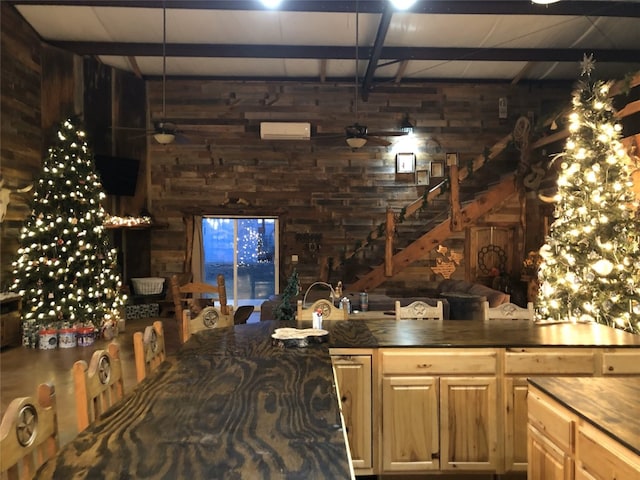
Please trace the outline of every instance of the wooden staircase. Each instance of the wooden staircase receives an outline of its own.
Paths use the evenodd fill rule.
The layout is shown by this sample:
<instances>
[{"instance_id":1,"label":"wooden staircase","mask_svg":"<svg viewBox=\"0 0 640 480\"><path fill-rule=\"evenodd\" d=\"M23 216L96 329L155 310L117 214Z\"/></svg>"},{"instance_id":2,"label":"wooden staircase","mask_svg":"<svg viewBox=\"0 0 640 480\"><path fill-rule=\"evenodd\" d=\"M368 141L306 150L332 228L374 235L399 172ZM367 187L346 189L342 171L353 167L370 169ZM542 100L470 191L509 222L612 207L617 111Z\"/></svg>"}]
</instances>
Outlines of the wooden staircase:
<instances>
[{"instance_id":1,"label":"wooden staircase","mask_svg":"<svg viewBox=\"0 0 640 480\"><path fill-rule=\"evenodd\" d=\"M385 268L385 264L379 265L353 283L349 285L349 290L358 291L371 291L387 280L390 273L394 275L410 265L418 259L423 257L429 252L447 239L452 233L452 220L450 215L446 220L440 223L406 247L391 257L392 272L387 272ZM464 228L471 225L481 217L500 204L507 198L516 192L515 175L507 175L498 183L485 192L479 195L460 210L460 227Z\"/></svg>"},{"instance_id":2,"label":"wooden staircase","mask_svg":"<svg viewBox=\"0 0 640 480\"><path fill-rule=\"evenodd\" d=\"M359 256L369 256L368 265L383 261L380 265L364 272L353 282L345 281L350 291L371 291L410 265L426 257L427 253L443 243L455 231L459 231L472 224L517 191L516 172L506 175L496 184L483 193L472 199L460 198L458 192L453 192L489 162L494 162L506 148L512 139L511 133L498 140L492 148L476 157L467 168L451 171L451 178L457 178L458 182L443 181L427 192L420 198L405 207L399 215L405 223L396 223L395 227L398 238L402 230L402 236L405 242L412 232L427 232L414 239L405 246L393 246L399 250L390 253L389 241L384 248L384 255L380 254L371 244L380 242L384 237L384 231L389 220L376 231L372 232L366 242L345 257L344 262L356 264ZM530 151L543 148L558 141L562 141L570 135L567 128L546 135L530 143L528 147ZM640 72L622 81L616 83L612 89L611 96L619 95L640 85ZM621 141L630 153L637 156L640 149L640 133L632 126L632 133ZM635 97L616 113L621 120L628 119L640 112L640 101ZM631 174L636 184L635 191L640 200L640 168ZM420 218L420 212L427 204L432 211ZM443 201L450 186L452 198L450 202ZM367 262L366 257L364 262L360 258L360 265ZM459 208L461 204L465 204L464 208Z\"/></svg>"}]
</instances>

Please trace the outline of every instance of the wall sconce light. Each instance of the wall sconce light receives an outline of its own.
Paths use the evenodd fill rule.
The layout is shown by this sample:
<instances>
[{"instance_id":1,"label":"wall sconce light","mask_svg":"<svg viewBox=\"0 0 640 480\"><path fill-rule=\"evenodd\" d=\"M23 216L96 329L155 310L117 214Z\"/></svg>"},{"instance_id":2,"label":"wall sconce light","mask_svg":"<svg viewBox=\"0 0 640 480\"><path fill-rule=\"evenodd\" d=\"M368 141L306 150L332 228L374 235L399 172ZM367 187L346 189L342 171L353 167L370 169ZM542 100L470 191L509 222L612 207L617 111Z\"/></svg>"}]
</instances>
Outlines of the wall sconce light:
<instances>
[{"instance_id":1,"label":"wall sconce light","mask_svg":"<svg viewBox=\"0 0 640 480\"><path fill-rule=\"evenodd\" d=\"M416 155L413 153L397 153L396 156L396 173L400 174L403 173L415 173Z\"/></svg>"},{"instance_id":2,"label":"wall sconce light","mask_svg":"<svg viewBox=\"0 0 640 480\"><path fill-rule=\"evenodd\" d=\"M400 125L400 130L406 134L409 135L413 133L414 131L414 126L410 121L408 117L409 116L405 116L402 121Z\"/></svg>"},{"instance_id":3,"label":"wall sconce light","mask_svg":"<svg viewBox=\"0 0 640 480\"><path fill-rule=\"evenodd\" d=\"M449 153L446 153L446 165L449 166L458 166L459 164L459 157L457 152L453 152Z\"/></svg>"}]
</instances>

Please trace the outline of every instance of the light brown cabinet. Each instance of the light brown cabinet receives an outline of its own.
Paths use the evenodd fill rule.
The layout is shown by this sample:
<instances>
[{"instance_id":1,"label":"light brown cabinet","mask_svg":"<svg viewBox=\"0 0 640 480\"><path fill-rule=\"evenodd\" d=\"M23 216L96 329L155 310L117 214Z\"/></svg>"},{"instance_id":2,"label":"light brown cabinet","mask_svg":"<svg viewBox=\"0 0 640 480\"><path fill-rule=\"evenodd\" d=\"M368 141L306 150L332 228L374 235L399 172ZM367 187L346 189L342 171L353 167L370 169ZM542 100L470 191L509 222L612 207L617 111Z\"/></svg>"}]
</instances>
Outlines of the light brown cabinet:
<instances>
[{"instance_id":1,"label":"light brown cabinet","mask_svg":"<svg viewBox=\"0 0 640 480\"><path fill-rule=\"evenodd\" d=\"M504 385L504 421L505 471L527 471L527 376L597 376L632 374L640 374L640 352L636 349L594 348L555 348L509 348L505 349L504 366L505 370Z\"/></svg>"},{"instance_id":2,"label":"light brown cabinet","mask_svg":"<svg viewBox=\"0 0 640 480\"><path fill-rule=\"evenodd\" d=\"M476 349L456 352L455 361L450 349L382 349L381 353L382 389L382 434L380 440L383 472L454 471L495 471L498 465L498 430L497 383L496 376L497 354L496 349Z\"/></svg>"},{"instance_id":3,"label":"light brown cabinet","mask_svg":"<svg viewBox=\"0 0 640 480\"><path fill-rule=\"evenodd\" d=\"M440 466L439 454L440 450L438 424L438 378L427 376L385 376L382 380L382 427L383 433L380 440L383 471L426 471L439 470Z\"/></svg>"},{"instance_id":4,"label":"light brown cabinet","mask_svg":"<svg viewBox=\"0 0 640 480\"><path fill-rule=\"evenodd\" d=\"M576 480L607 480L640 479L640 457L613 440L591 425L581 422L578 429L576 451Z\"/></svg>"},{"instance_id":5,"label":"light brown cabinet","mask_svg":"<svg viewBox=\"0 0 640 480\"><path fill-rule=\"evenodd\" d=\"M505 471L527 471L527 383L526 376L533 375L571 375L590 376L595 373L596 367L597 352L592 349L584 348L506 348L504 356L505 379L504 388L504 407Z\"/></svg>"},{"instance_id":6,"label":"light brown cabinet","mask_svg":"<svg viewBox=\"0 0 640 480\"><path fill-rule=\"evenodd\" d=\"M528 452L529 458L527 474L528 480L605 480L640 479L640 457L617 441L534 386L530 386L528 400Z\"/></svg>"},{"instance_id":7,"label":"light brown cabinet","mask_svg":"<svg viewBox=\"0 0 640 480\"><path fill-rule=\"evenodd\" d=\"M528 428L528 377L599 377L640 374L640 350L635 348L591 347L556 347L482 348L418 348L331 349L354 467L358 475L433 472L526 472L531 458L536 469L546 469L547 478L599 478L590 470L581 471L573 458L564 454L563 445L535 426ZM534 440L529 443L528 430Z\"/></svg>"},{"instance_id":8,"label":"light brown cabinet","mask_svg":"<svg viewBox=\"0 0 640 480\"><path fill-rule=\"evenodd\" d=\"M574 435L575 423L574 418L538 391L530 390L527 400L528 404L528 479L561 480L573 480L574 463L573 454L575 446L575 439Z\"/></svg>"},{"instance_id":9,"label":"light brown cabinet","mask_svg":"<svg viewBox=\"0 0 640 480\"><path fill-rule=\"evenodd\" d=\"M571 457L537 429L529 426L529 435L528 454L529 458L528 479L561 480L573 480L573 461Z\"/></svg>"},{"instance_id":10,"label":"light brown cabinet","mask_svg":"<svg viewBox=\"0 0 640 480\"><path fill-rule=\"evenodd\" d=\"M372 423L372 354L364 354L360 350L355 355L353 351L336 349L331 352L332 361L340 400L340 406L346 430L353 466L356 474L360 475L372 473L373 464Z\"/></svg>"}]
</instances>

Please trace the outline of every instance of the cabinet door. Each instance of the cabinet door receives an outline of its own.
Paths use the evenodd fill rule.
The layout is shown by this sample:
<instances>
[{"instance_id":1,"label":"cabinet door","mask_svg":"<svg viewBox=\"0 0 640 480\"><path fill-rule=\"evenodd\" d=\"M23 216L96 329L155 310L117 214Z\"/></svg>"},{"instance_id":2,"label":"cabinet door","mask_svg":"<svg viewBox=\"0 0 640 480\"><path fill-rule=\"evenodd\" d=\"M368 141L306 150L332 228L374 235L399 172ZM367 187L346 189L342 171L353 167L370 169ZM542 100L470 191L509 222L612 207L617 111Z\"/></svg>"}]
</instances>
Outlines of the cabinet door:
<instances>
[{"instance_id":1,"label":"cabinet door","mask_svg":"<svg viewBox=\"0 0 640 480\"><path fill-rule=\"evenodd\" d=\"M372 467L372 431L371 388L372 382L371 355L340 355L331 357L333 364L340 397L342 414L344 419L354 469L367 469Z\"/></svg>"},{"instance_id":2,"label":"cabinet door","mask_svg":"<svg viewBox=\"0 0 640 480\"><path fill-rule=\"evenodd\" d=\"M505 471L527 471L527 403L528 383L526 378L507 378L505 381L505 436Z\"/></svg>"},{"instance_id":3,"label":"cabinet door","mask_svg":"<svg viewBox=\"0 0 640 480\"><path fill-rule=\"evenodd\" d=\"M585 422L579 426L577 441L576 467L583 478L601 480L607 480L640 479L640 456L625 447L595 427Z\"/></svg>"},{"instance_id":4,"label":"cabinet door","mask_svg":"<svg viewBox=\"0 0 640 480\"><path fill-rule=\"evenodd\" d=\"M384 471L422 471L439 469L438 412L438 383L436 378L424 376L415 377L387 376L382 379L382 399L383 433L381 443L382 467Z\"/></svg>"},{"instance_id":5,"label":"cabinet door","mask_svg":"<svg viewBox=\"0 0 640 480\"><path fill-rule=\"evenodd\" d=\"M535 428L529 425L528 430L528 459L529 457L527 480L573 480L573 462L571 457L549 439L542 434Z\"/></svg>"},{"instance_id":6,"label":"cabinet door","mask_svg":"<svg viewBox=\"0 0 640 480\"><path fill-rule=\"evenodd\" d=\"M475 470L496 471L498 466L497 417L498 419L496 377L441 377L440 382L440 407L441 469L445 471L450 470L460 471L465 470Z\"/></svg>"}]
</instances>

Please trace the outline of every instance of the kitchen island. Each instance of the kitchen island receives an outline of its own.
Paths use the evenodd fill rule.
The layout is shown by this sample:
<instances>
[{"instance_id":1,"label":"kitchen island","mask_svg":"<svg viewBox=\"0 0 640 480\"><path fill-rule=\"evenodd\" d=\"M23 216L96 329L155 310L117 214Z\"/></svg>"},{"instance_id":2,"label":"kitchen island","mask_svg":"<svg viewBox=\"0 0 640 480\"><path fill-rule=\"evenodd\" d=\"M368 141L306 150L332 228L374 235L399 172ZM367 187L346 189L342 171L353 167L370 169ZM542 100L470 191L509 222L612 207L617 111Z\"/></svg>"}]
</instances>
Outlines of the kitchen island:
<instances>
[{"instance_id":1,"label":"kitchen island","mask_svg":"<svg viewBox=\"0 0 640 480\"><path fill-rule=\"evenodd\" d=\"M37 478L268 478L337 479L352 478L352 462L357 474L448 472L485 472L526 471L527 377L534 375L582 375L640 374L640 337L596 324L538 326L522 320L463 321L401 321L389 320L324 321L323 326L329 333L325 343L311 343L307 348L283 348L270 337L277 327L311 327L311 322L290 323L269 321L197 332L182 346L173 364L164 364L157 373L147 378L94 426L81 433L42 468ZM344 416L348 441L341 426Z\"/></svg>"},{"instance_id":2,"label":"kitchen island","mask_svg":"<svg viewBox=\"0 0 640 480\"><path fill-rule=\"evenodd\" d=\"M264 322L197 332L185 343L173 362L166 362L129 392L124 399L109 410L95 423L82 432L39 469L36 479L75 479L278 479L333 480L354 479L342 422L327 344L316 344L308 348L283 349L271 343L274 324ZM71 404L57 408L74 408Z\"/></svg>"},{"instance_id":3,"label":"kitchen island","mask_svg":"<svg viewBox=\"0 0 640 480\"><path fill-rule=\"evenodd\" d=\"M323 326L330 331L330 350L334 361L353 461L357 474L437 473L501 473L527 471L527 378L533 376L577 376L592 377L631 376L640 374L640 336L596 324L537 324L524 320L389 321L367 320L342 322L325 322ZM368 416L362 414L362 409L368 409Z\"/></svg>"}]
</instances>

